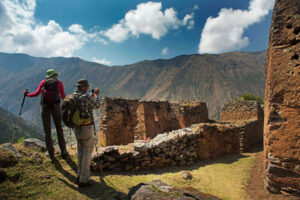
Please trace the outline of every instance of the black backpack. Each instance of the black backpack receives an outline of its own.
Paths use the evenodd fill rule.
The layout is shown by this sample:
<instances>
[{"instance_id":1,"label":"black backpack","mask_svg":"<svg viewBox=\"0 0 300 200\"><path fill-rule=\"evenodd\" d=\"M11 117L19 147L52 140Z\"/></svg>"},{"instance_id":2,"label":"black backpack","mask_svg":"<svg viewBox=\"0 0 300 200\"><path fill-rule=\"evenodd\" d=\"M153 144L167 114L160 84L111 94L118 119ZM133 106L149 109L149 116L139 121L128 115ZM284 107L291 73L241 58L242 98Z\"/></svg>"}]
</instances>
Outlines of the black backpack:
<instances>
[{"instance_id":1,"label":"black backpack","mask_svg":"<svg viewBox=\"0 0 300 200\"><path fill-rule=\"evenodd\" d=\"M59 86L58 81L57 79L46 79L44 85L42 92L42 100L43 104L50 104L48 105L56 104L60 102L59 90Z\"/></svg>"}]
</instances>

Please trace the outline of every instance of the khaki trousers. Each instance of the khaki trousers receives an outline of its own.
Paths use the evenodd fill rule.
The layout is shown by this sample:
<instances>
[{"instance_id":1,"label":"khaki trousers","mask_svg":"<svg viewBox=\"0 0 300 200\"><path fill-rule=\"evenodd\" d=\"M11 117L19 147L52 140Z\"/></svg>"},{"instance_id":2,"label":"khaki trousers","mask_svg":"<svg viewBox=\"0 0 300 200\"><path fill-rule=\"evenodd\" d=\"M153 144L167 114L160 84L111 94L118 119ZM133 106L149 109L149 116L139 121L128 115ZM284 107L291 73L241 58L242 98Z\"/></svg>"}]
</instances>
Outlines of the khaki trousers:
<instances>
[{"instance_id":1,"label":"khaki trousers","mask_svg":"<svg viewBox=\"0 0 300 200\"><path fill-rule=\"evenodd\" d=\"M78 170L77 174L79 178L79 183L84 183L88 182L90 175L90 169L91 157L94 146L94 129L93 125L89 125L85 126L82 126L75 128L75 134L77 139L78 165Z\"/></svg>"}]
</instances>

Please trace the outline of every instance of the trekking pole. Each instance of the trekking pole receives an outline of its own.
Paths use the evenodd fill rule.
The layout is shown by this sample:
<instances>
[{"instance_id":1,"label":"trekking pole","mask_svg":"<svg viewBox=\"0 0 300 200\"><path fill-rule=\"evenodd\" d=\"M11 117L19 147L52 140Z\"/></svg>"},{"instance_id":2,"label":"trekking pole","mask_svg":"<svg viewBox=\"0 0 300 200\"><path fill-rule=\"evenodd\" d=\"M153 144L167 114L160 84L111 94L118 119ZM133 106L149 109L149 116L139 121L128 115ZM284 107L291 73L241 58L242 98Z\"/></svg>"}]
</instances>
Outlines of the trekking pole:
<instances>
[{"instance_id":1,"label":"trekking pole","mask_svg":"<svg viewBox=\"0 0 300 200\"><path fill-rule=\"evenodd\" d=\"M95 123L93 119L94 132L94 135L97 136L96 131ZM95 147L97 155L99 155L98 152L97 144L95 142Z\"/></svg>"},{"instance_id":2,"label":"trekking pole","mask_svg":"<svg viewBox=\"0 0 300 200\"><path fill-rule=\"evenodd\" d=\"M22 113L22 109L25 101L26 96L25 93L24 94L21 106L19 113L19 118L16 119L15 128L15 130L13 132L12 139L11 137L10 143L12 143L14 139L15 135L16 130L17 132L19 119ZM24 90L29 91L27 89Z\"/></svg>"},{"instance_id":3,"label":"trekking pole","mask_svg":"<svg viewBox=\"0 0 300 200\"><path fill-rule=\"evenodd\" d=\"M73 149L72 146L72 141L73 143L72 138L71 131L72 131L70 127L70 137L71 149Z\"/></svg>"},{"instance_id":4,"label":"trekking pole","mask_svg":"<svg viewBox=\"0 0 300 200\"><path fill-rule=\"evenodd\" d=\"M97 136L96 131L95 121L93 119L94 132L95 136ZM104 175L101 163L99 163L102 176L104 176ZM98 152L97 144L95 142L95 147L97 155L98 156L99 155Z\"/></svg>"},{"instance_id":5,"label":"trekking pole","mask_svg":"<svg viewBox=\"0 0 300 200\"><path fill-rule=\"evenodd\" d=\"M26 96L25 92L24 94L21 106L19 113L19 117L20 115L21 117L22 111L26 97ZM24 90L29 91L27 89Z\"/></svg>"}]
</instances>

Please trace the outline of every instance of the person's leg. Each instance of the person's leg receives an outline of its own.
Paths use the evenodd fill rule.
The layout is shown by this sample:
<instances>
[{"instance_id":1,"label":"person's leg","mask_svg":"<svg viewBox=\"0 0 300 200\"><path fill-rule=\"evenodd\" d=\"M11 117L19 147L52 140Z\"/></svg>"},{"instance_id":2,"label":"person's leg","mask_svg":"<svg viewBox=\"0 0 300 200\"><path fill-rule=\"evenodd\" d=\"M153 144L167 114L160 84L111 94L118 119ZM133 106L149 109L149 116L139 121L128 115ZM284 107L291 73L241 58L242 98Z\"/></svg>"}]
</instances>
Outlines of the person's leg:
<instances>
[{"instance_id":1,"label":"person's leg","mask_svg":"<svg viewBox=\"0 0 300 200\"><path fill-rule=\"evenodd\" d=\"M82 169L81 171L82 167L82 163L83 149L83 141L77 138L77 154L78 162L77 177L80 178L80 176ZM75 127L75 132L76 136L80 134L81 129L82 128L78 127L76 129Z\"/></svg>"},{"instance_id":2,"label":"person's leg","mask_svg":"<svg viewBox=\"0 0 300 200\"><path fill-rule=\"evenodd\" d=\"M43 128L45 133L45 141L47 150L50 158L54 158L54 149L51 134L51 112L49 108L45 105L41 105L41 116L43 124Z\"/></svg>"},{"instance_id":3,"label":"person's leg","mask_svg":"<svg viewBox=\"0 0 300 200\"><path fill-rule=\"evenodd\" d=\"M67 153L66 147L66 143L64 137L62 126L62 118L61 109L59 105L54 105L52 109L51 110L52 115L55 125L57 133L58 143L61 151L61 155L63 155Z\"/></svg>"},{"instance_id":4,"label":"person's leg","mask_svg":"<svg viewBox=\"0 0 300 200\"><path fill-rule=\"evenodd\" d=\"M89 137L83 141L83 150L81 172L79 182L82 183L86 183L89 181L90 175L90 169L91 157L94 146L94 141L93 126L91 125L87 126L82 127L84 134L88 135Z\"/></svg>"}]
</instances>

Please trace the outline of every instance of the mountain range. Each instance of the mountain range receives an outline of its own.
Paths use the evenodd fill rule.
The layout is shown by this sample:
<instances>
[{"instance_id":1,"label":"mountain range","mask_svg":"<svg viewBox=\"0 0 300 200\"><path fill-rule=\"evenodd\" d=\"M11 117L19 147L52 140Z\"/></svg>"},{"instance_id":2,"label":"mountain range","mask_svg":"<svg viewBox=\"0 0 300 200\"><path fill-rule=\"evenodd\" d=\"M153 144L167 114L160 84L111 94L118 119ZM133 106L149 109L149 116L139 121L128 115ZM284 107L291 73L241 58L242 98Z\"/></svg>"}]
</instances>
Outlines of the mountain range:
<instances>
[{"instance_id":1,"label":"mountain range","mask_svg":"<svg viewBox=\"0 0 300 200\"><path fill-rule=\"evenodd\" d=\"M13 113L17 113L21 103L23 95L23 91L26 87L31 92L35 90L41 80L45 78L45 73L48 68L55 68L60 74L59 79L63 81L66 93L70 93L75 89L73 85L81 78L87 79L94 85L91 87L101 87L101 96L107 96L129 98L139 98L145 100L155 100L190 101L197 100L206 101L209 109L209 115L211 119L218 119L220 106L233 98L238 97L245 93L249 93L263 97L265 84L265 73L266 51L259 52L236 52L214 55L216 54L205 54L183 55L168 59L146 60L133 64L121 66L113 66L111 67L87 61L74 57L67 58L61 57L46 58L34 57L24 54L16 54L0 53L0 106ZM40 123L39 104L39 98L27 98L25 104L23 118Z\"/></svg>"}]
</instances>

